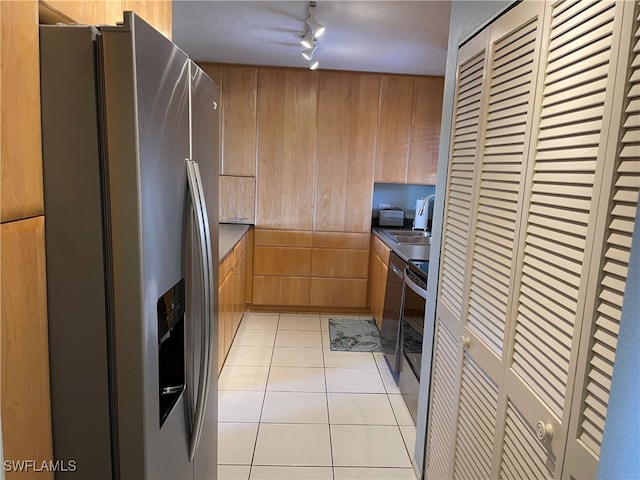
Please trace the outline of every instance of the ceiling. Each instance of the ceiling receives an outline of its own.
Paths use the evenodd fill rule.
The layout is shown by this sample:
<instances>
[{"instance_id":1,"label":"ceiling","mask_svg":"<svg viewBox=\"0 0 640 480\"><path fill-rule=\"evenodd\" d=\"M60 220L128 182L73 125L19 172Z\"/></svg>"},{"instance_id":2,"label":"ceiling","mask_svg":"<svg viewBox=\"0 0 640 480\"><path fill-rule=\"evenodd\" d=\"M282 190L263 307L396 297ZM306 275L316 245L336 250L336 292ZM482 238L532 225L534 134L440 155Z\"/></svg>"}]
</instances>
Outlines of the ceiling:
<instances>
[{"instance_id":1,"label":"ceiling","mask_svg":"<svg viewBox=\"0 0 640 480\"><path fill-rule=\"evenodd\" d=\"M319 60L319 69L347 70L424 75L444 75L450 12L450 0L442 1L321 1L316 1L316 20L326 26L326 32L318 40L314 60ZM308 68L308 63L301 55L303 48L299 42L305 31L305 22L308 12L308 1L243 1L173 0L173 40L195 60L207 62Z\"/></svg>"}]
</instances>

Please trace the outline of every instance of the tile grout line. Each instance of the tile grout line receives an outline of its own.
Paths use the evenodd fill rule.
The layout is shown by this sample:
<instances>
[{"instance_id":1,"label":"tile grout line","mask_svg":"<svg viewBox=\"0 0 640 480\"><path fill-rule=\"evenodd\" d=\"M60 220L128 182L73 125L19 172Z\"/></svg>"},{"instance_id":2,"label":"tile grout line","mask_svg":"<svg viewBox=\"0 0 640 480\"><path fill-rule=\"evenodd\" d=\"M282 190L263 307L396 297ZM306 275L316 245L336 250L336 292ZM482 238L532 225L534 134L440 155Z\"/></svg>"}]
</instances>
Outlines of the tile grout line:
<instances>
[{"instance_id":1,"label":"tile grout line","mask_svg":"<svg viewBox=\"0 0 640 480\"><path fill-rule=\"evenodd\" d=\"M278 314L278 320L276 324L276 328L273 343L270 361L269 362L269 368L264 388L264 392L261 410L260 411L260 415L258 419L258 425L256 431L256 437L254 443L252 455L251 460L249 467L249 476L247 480L251 479L252 469L253 471L255 457L261 425L262 425L262 417L264 410L264 406L266 401L267 389L269 380L271 373L271 366L273 361L273 357L275 349L275 343L277 335L279 322L280 318L280 314Z\"/></svg>"}]
</instances>

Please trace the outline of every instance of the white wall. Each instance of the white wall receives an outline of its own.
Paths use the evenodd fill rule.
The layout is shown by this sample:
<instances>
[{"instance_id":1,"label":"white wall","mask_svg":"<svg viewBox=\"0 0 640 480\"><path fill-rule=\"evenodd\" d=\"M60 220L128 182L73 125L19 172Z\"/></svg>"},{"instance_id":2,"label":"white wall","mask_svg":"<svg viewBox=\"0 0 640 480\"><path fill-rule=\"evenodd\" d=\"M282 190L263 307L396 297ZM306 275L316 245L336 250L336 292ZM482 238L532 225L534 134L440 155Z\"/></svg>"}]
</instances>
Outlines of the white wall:
<instances>
[{"instance_id":1,"label":"white wall","mask_svg":"<svg viewBox=\"0 0 640 480\"><path fill-rule=\"evenodd\" d=\"M623 303L622 315L613 373L612 382L597 477L601 479L640 479L640 391L639 387L640 375L640 209L637 209L630 261Z\"/></svg>"}]
</instances>

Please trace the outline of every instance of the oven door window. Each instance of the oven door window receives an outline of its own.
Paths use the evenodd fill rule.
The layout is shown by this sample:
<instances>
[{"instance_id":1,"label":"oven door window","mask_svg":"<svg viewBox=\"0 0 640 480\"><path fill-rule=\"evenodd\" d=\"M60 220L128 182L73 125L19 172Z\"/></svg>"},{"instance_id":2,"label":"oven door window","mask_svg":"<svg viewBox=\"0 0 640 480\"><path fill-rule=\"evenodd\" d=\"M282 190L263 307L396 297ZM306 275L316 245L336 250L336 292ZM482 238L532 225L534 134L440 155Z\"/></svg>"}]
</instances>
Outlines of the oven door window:
<instances>
[{"instance_id":1,"label":"oven door window","mask_svg":"<svg viewBox=\"0 0 640 480\"><path fill-rule=\"evenodd\" d=\"M422 352L422 346L424 330L425 300L421 294L417 293L413 287L417 286L420 291L424 283L421 278L416 278L415 274L408 269L405 277L404 292L404 300L402 322L402 349L404 355L416 376L420 380L420 372Z\"/></svg>"}]
</instances>

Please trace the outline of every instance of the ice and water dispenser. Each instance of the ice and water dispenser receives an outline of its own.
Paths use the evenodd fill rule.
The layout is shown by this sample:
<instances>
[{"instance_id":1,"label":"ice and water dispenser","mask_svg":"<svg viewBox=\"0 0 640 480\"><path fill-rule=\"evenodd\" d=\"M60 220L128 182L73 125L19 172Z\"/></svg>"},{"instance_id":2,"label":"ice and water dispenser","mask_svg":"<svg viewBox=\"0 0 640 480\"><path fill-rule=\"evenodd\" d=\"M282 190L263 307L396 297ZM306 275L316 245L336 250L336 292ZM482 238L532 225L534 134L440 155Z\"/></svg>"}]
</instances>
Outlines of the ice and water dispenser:
<instances>
[{"instance_id":1,"label":"ice and water dispenser","mask_svg":"<svg viewBox=\"0 0 640 480\"><path fill-rule=\"evenodd\" d=\"M179 282L158 299L157 306L158 339L159 377L159 404L160 408L159 417L161 427L185 388L185 300L185 282L183 278Z\"/></svg>"}]
</instances>

